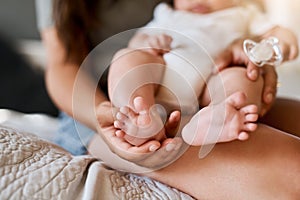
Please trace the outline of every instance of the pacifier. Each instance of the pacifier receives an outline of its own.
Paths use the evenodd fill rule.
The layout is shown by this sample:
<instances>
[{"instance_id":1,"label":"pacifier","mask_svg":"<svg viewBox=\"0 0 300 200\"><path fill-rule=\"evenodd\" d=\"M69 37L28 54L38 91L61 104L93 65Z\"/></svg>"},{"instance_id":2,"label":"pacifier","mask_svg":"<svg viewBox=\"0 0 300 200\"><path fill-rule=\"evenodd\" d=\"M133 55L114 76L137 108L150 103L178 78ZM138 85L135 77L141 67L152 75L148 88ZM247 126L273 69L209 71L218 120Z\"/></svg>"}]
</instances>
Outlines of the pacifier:
<instances>
[{"instance_id":1,"label":"pacifier","mask_svg":"<svg viewBox=\"0 0 300 200\"><path fill-rule=\"evenodd\" d=\"M279 46L279 42L278 38L274 37L270 37L270 38L265 39L257 43L249 39L244 40L243 47L244 51L250 60L256 65L260 67L261 67L266 64L274 66L276 66L280 65L283 60L283 56L281 50Z\"/></svg>"}]
</instances>

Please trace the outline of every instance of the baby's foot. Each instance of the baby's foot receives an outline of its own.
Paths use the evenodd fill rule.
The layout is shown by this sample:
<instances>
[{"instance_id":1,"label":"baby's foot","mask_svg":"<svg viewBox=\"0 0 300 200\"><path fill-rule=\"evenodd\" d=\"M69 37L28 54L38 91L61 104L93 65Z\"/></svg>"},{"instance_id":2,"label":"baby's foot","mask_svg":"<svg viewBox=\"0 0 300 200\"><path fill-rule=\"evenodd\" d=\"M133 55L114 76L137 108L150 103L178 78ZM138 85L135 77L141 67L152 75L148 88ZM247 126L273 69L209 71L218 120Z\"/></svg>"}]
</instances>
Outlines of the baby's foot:
<instances>
[{"instance_id":1,"label":"baby's foot","mask_svg":"<svg viewBox=\"0 0 300 200\"><path fill-rule=\"evenodd\" d=\"M122 130L115 133L119 136L122 136L126 140L133 145L138 146L144 143L150 139L162 140L162 139L166 138L165 135L164 125L162 120L155 106L150 107L147 105L142 97L136 97L133 102L133 110L126 106L119 109L121 110L116 115L117 119L114 124L116 128Z\"/></svg>"},{"instance_id":2,"label":"baby's foot","mask_svg":"<svg viewBox=\"0 0 300 200\"><path fill-rule=\"evenodd\" d=\"M200 110L190 121L184 128L182 132L183 138L188 144L195 145L199 145L210 144L220 142L226 142L231 141L236 139L241 140L245 140L249 137L248 133L256 130L257 126L256 122L258 118L258 109L256 105L249 105L245 106L246 100L245 93L237 92L226 98L223 102L213 106L208 106Z\"/></svg>"}]
</instances>

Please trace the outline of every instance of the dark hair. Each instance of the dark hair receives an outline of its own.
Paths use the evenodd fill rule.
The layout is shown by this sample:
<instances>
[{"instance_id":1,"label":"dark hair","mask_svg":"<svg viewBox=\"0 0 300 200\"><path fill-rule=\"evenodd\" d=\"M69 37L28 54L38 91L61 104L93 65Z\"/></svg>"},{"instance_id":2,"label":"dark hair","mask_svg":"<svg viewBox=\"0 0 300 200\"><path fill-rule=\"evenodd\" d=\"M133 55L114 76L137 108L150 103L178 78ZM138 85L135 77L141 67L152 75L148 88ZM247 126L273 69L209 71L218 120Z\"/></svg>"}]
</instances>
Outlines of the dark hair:
<instances>
[{"instance_id":1,"label":"dark hair","mask_svg":"<svg viewBox=\"0 0 300 200\"><path fill-rule=\"evenodd\" d=\"M66 52L66 61L71 62L77 64L81 64L81 63L93 47L89 37L89 33L93 31L93 29L99 28L101 19L98 19L97 12L101 0L54 0L53 11L53 17L58 36L65 48ZM157 2L166 2L172 5L173 1L171 0L157 0ZM112 4L119 0L103 0L108 1Z\"/></svg>"},{"instance_id":2,"label":"dark hair","mask_svg":"<svg viewBox=\"0 0 300 200\"><path fill-rule=\"evenodd\" d=\"M92 47L89 39L88 32L95 28L100 24L97 18L97 12L99 0L54 0L53 11L53 17L58 36L64 46L66 50L66 61L69 61L73 63L80 64L88 53Z\"/></svg>"}]
</instances>

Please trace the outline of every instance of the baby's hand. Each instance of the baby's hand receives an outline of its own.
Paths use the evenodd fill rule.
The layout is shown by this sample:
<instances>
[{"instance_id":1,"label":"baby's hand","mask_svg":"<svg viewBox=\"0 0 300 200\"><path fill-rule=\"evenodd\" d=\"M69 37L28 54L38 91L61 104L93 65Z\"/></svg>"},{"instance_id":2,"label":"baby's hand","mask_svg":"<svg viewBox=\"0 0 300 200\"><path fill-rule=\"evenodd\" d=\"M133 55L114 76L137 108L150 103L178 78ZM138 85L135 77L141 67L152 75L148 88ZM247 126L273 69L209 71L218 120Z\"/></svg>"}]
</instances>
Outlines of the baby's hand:
<instances>
[{"instance_id":1,"label":"baby's hand","mask_svg":"<svg viewBox=\"0 0 300 200\"><path fill-rule=\"evenodd\" d=\"M279 45L281 49L283 56L283 61L288 61L297 58L299 49L298 44L297 38L294 33L287 29L281 27L277 27L272 31L270 35L273 36L277 37L279 40Z\"/></svg>"},{"instance_id":2,"label":"baby's hand","mask_svg":"<svg viewBox=\"0 0 300 200\"><path fill-rule=\"evenodd\" d=\"M145 50L149 52L150 53L156 55L162 55L170 51L171 50L171 46L172 38L171 36L164 34L160 34L156 35L149 35L146 41L146 46L151 48Z\"/></svg>"}]
</instances>

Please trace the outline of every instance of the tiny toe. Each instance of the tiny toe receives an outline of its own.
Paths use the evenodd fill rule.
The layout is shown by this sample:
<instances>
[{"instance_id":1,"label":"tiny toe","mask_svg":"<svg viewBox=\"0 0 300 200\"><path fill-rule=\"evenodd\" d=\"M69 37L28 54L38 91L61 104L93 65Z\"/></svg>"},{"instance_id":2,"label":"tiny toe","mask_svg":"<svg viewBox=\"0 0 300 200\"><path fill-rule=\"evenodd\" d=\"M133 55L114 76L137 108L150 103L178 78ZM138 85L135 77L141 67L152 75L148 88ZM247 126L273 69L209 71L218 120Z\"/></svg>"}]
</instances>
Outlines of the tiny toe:
<instances>
[{"instance_id":1,"label":"tiny toe","mask_svg":"<svg viewBox=\"0 0 300 200\"><path fill-rule=\"evenodd\" d=\"M143 97L137 96L139 97L135 97L133 101L135 111L139 113L145 111L145 110L149 110L148 106Z\"/></svg>"},{"instance_id":2,"label":"tiny toe","mask_svg":"<svg viewBox=\"0 0 300 200\"><path fill-rule=\"evenodd\" d=\"M125 106L125 107L120 108L120 112L127 116L128 118L132 119L136 117L136 113L131 109L129 107Z\"/></svg>"},{"instance_id":3,"label":"tiny toe","mask_svg":"<svg viewBox=\"0 0 300 200\"><path fill-rule=\"evenodd\" d=\"M249 113L249 114L253 113L252 114L258 113L258 107L257 106L252 104L253 105L244 106L246 107L241 108L241 111L247 114Z\"/></svg>"},{"instance_id":4,"label":"tiny toe","mask_svg":"<svg viewBox=\"0 0 300 200\"><path fill-rule=\"evenodd\" d=\"M122 138L124 137L125 133L123 131L119 130L118 129L115 133L117 137Z\"/></svg>"},{"instance_id":5,"label":"tiny toe","mask_svg":"<svg viewBox=\"0 0 300 200\"><path fill-rule=\"evenodd\" d=\"M248 139L249 138L249 134L245 132L241 132L238 136L238 139L243 141Z\"/></svg>"},{"instance_id":6,"label":"tiny toe","mask_svg":"<svg viewBox=\"0 0 300 200\"><path fill-rule=\"evenodd\" d=\"M116 115L116 119L120 121L124 121L128 119L127 116L120 112L119 111Z\"/></svg>"},{"instance_id":7,"label":"tiny toe","mask_svg":"<svg viewBox=\"0 0 300 200\"><path fill-rule=\"evenodd\" d=\"M247 122L256 122L258 119L258 114L246 114L245 119Z\"/></svg>"},{"instance_id":8,"label":"tiny toe","mask_svg":"<svg viewBox=\"0 0 300 200\"><path fill-rule=\"evenodd\" d=\"M257 128L257 124L255 123L249 123L245 124L245 129L248 131L255 131Z\"/></svg>"},{"instance_id":9,"label":"tiny toe","mask_svg":"<svg viewBox=\"0 0 300 200\"><path fill-rule=\"evenodd\" d=\"M115 122L114 120L114 126L115 128L122 129L124 125L125 124L121 122L116 120Z\"/></svg>"},{"instance_id":10,"label":"tiny toe","mask_svg":"<svg viewBox=\"0 0 300 200\"><path fill-rule=\"evenodd\" d=\"M129 108L126 106L124 106L120 108L120 112L127 115L129 111Z\"/></svg>"}]
</instances>

